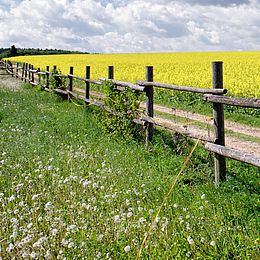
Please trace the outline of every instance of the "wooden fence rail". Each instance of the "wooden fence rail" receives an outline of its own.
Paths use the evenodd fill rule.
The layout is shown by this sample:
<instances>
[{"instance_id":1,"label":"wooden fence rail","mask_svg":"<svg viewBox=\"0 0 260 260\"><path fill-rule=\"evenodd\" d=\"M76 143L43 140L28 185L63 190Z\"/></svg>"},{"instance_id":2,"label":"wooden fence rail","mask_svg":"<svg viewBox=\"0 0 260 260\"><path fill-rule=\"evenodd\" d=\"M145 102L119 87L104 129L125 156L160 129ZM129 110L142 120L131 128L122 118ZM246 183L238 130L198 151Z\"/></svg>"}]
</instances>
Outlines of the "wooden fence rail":
<instances>
[{"instance_id":1,"label":"wooden fence rail","mask_svg":"<svg viewBox=\"0 0 260 260\"><path fill-rule=\"evenodd\" d=\"M226 179L226 157L250 164L260 168L260 159L249 154L233 149L225 147L224 107L224 104L241 107L260 108L260 98L249 99L223 96L228 90L223 88L223 62L212 62L212 88L196 88L188 86L179 86L172 84L159 83L153 81L153 66L146 66L146 81L139 81L135 84L128 82L119 81L114 79L114 66L108 66L108 78L90 79L90 66L86 66L86 77L81 77L73 74L74 68L71 66L68 74L57 74L57 66L53 66L53 72L50 72L50 67L46 65L46 70L34 69L31 64L23 63L21 67L18 62L14 67L10 62L4 61L0 61L0 66L5 68L8 73L26 82L27 81L33 85L42 84L41 77L45 77L44 89L50 92L49 85L50 77L53 75L58 78L63 77L68 79L68 83L67 90L59 89L52 90L66 97L69 96L79 99L84 100L86 104L94 105L112 113L116 113L105 106L103 102L97 101L90 98L90 84L102 85L107 81L111 82L120 89L120 87L133 89L133 90L145 92L146 96L146 115L133 121L146 126L146 144L149 145L153 138L153 131L154 125L166 128L165 124L162 124L159 119L154 118L154 88L162 88L174 91L183 91L202 94L205 101L213 103L213 114L214 138L205 137L198 134L190 132L180 127L174 127L174 131L178 132L194 139L200 139L204 144L205 149L214 153L215 163L215 183L217 187L220 182ZM85 82L85 90L73 88L73 82L76 79ZM38 81L35 81L35 75L38 75ZM84 96L77 93L86 94Z\"/></svg>"}]
</instances>

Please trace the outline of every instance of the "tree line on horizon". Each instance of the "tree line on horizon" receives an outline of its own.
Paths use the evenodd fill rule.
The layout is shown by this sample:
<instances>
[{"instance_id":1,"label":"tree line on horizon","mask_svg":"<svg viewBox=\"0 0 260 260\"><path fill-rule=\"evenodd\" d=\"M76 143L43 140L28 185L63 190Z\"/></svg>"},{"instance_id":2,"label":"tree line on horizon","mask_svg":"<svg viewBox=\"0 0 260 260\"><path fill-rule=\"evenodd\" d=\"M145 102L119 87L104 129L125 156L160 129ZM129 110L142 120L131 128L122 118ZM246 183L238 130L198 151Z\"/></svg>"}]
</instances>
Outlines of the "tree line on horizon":
<instances>
[{"instance_id":1,"label":"tree line on horizon","mask_svg":"<svg viewBox=\"0 0 260 260\"><path fill-rule=\"evenodd\" d=\"M17 56L36 55L44 55L63 54L90 54L87 52L73 51L67 50L53 49L29 48L16 48L15 45L13 45L9 48L0 48L0 58L5 58Z\"/></svg>"}]
</instances>

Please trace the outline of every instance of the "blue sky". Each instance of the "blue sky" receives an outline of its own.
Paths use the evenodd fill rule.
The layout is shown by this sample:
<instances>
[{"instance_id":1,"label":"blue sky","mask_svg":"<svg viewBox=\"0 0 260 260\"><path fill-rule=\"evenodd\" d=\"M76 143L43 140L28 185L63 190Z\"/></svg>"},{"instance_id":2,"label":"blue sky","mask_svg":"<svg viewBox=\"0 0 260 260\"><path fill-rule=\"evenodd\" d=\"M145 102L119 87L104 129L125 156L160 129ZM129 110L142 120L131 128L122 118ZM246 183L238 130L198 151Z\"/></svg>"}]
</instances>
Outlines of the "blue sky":
<instances>
[{"instance_id":1,"label":"blue sky","mask_svg":"<svg viewBox=\"0 0 260 260\"><path fill-rule=\"evenodd\" d=\"M122 0L102 0L98 1L88 0L0 0L0 47L10 47L13 43L18 47L51 48L76 50L105 53L192 51L260 50L260 0L186 0L169 1L165 0L134 0L130 1Z\"/></svg>"}]
</instances>

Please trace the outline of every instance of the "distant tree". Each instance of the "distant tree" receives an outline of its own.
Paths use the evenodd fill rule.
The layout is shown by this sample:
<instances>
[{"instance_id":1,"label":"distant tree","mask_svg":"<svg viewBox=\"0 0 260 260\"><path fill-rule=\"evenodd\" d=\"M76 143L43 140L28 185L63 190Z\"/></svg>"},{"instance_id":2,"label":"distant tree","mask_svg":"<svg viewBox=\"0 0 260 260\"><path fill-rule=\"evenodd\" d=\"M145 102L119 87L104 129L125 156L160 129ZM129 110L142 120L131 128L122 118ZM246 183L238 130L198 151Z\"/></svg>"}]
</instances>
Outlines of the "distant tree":
<instances>
[{"instance_id":1,"label":"distant tree","mask_svg":"<svg viewBox=\"0 0 260 260\"><path fill-rule=\"evenodd\" d=\"M17 56L17 49L14 44L13 46L12 44L11 49L11 56Z\"/></svg>"}]
</instances>

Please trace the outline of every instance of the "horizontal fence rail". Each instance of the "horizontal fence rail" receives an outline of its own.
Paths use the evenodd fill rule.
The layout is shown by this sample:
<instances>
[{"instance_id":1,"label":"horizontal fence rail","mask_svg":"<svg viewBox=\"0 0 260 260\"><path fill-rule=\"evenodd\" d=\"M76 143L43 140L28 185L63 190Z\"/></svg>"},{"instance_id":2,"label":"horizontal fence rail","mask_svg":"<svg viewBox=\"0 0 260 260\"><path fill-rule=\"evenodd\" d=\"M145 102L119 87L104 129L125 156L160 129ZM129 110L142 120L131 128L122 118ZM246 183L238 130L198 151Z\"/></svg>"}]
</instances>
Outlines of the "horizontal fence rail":
<instances>
[{"instance_id":1,"label":"horizontal fence rail","mask_svg":"<svg viewBox=\"0 0 260 260\"><path fill-rule=\"evenodd\" d=\"M253 99L245 98L237 98L220 96L210 95L206 94L205 96L204 94L203 100L207 102L217 103L231 105L231 106L235 106L251 108L260 108L260 98L251 98Z\"/></svg>"},{"instance_id":2,"label":"horizontal fence rail","mask_svg":"<svg viewBox=\"0 0 260 260\"><path fill-rule=\"evenodd\" d=\"M153 81L153 66L146 66L146 81L139 81L135 84L114 79L114 66L108 66L108 78L90 79L90 66L86 66L86 77L81 77L73 74L74 68L71 66L68 74L57 74L57 66L53 66L53 70L51 72L49 65L44 72L39 69L34 69L32 65L25 63L21 64L17 63L15 65L8 61L0 61L0 68L4 69L7 73L33 85L41 84L44 90L49 91L53 91L61 95L65 98L74 98L82 100L88 105L94 105L111 113L118 113L105 106L104 102L95 100L90 98L90 84L102 85L106 82L110 82L120 90L127 88L137 91L145 92L146 96L146 114L138 118L133 121L146 127L146 144L149 145L153 138L153 131L154 125L175 131L194 139L201 139L206 150L214 153L215 163L215 183L217 187L220 182L226 178L226 163L225 158L231 158L260 168L260 159L250 154L238 150L225 147L224 107L224 105L228 105L240 107L255 108L260 108L260 99L256 98L252 99L223 96L228 90L223 88L223 81L222 62L212 62L212 88L198 88L187 86L179 86L172 84L159 83ZM189 131L183 127L175 125L164 123L158 118L154 117L154 99L153 97L155 88L162 88L174 91L183 91L200 94L203 94L204 101L213 103L213 115L214 137L201 136L200 134ZM56 79L65 78L68 82L67 89L56 88L52 90L49 87L51 75ZM73 79L85 82L85 90L73 86ZM102 100L106 96L98 92L91 92L91 96L96 96Z\"/></svg>"},{"instance_id":3,"label":"horizontal fence rail","mask_svg":"<svg viewBox=\"0 0 260 260\"><path fill-rule=\"evenodd\" d=\"M138 85L143 86L150 86L172 90L183 91L195 93L204 94L226 94L228 90L224 89L212 89L202 88L198 88L187 86L179 86L171 84L160 83L156 82L152 82L138 81Z\"/></svg>"}]
</instances>

